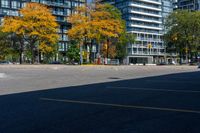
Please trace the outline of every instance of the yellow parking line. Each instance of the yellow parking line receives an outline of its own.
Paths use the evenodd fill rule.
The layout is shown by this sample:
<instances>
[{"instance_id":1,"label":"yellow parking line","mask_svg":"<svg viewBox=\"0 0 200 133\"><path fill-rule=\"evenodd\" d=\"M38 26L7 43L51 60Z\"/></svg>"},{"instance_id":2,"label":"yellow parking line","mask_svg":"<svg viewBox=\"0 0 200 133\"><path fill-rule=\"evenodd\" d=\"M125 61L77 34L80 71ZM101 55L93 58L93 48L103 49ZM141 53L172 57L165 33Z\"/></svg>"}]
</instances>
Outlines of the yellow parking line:
<instances>
[{"instance_id":1,"label":"yellow parking line","mask_svg":"<svg viewBox=\"0 0 200 133\"><path fill-rule=\"evenodd\" d=\"M200 111L196 110L181 109L167 108L154 107L146 106L142 106L126 105L119 104L103 103L96 102L84 101L69 100L65 99L60 99L44 98L40 98L40 100L48 101L61 102L69 103L82 104L93 105L108 106L122 108L138 109L154 110L165 111L176 112L187 113L191 113L200 114Z\"/></svg>"}]
</instances>

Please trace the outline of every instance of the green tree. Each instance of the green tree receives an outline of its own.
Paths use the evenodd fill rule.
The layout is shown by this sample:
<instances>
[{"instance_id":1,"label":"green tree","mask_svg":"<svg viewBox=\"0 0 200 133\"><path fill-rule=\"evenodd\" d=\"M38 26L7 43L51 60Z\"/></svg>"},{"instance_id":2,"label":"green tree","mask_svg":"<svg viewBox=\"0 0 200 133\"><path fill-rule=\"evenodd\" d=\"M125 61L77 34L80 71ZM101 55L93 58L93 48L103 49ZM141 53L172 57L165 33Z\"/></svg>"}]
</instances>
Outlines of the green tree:
<instances>
[{"instance_id":1,"label":"green tree","mask_svg":"<svg viewBox=\"0 0 200 133\"><path fill-rule=\"evenodd\" d=\"M7 33L2 32L1 28L0 30L0 60L4 60L7 55L8 55L11 50L11 46L10 48L11 42L8 36L10 35Z\"/></svg>"},{"instance_id":2,"label":"green tree","mask_svg":"<svg viewBox=\"0 0 200 133\"><path fill-rule=\"evenodd\" d=\"M123 35L122 33L117 43L116 44L116 58L118 58L121 64L122 62L123 64L123 60L126 55L127 57L127 45L133 45L131 44L135 43L135 35L132 33L128 33L125 31L124 33L123 31Z\"/></svg>"},{"instance_id":3,"label":"green tree","mask_svg":"<svg viewBox=\"0 0 200 133\"><path fill-rule=\"evenodd\" d=\"M167 32L164 37L165 41L167 44L168 50L174 50L179 53L180 57L180 58L185 57L187 62L188 60L188 58L193 58L193 56L197 56L200 39L199 40L200 34L200 12L198 11L190 12L192 11L183 10L179 10L170 14L167 19L166 22L165 27L166 25Z\"/></svg>"},{"instance_id":4,"label":"green tree","mask_svg":"<svg viewBox=\"0 0 200 133\"><path fill-rule=\"evenodd\" d=\"M14 61L18 61L19 55L19 48L17 44L18 43L15 35L8 33L2 32L2 28L0 26L0 60L7 60Z\"/></svg>"},{"instance_id":5,"label":"green tree","mask_svg":"<svg viewBox=\"0 0 200 133\"><path fill-rule=\"evenodd\" d=\"M76 41L71 41L71 43L72 44L68 45L67 54L66 54L68 58L70 63L73 64L76 62L79 62L80 60L80 50L78 45Z\"/></svg>"}]
</instances>

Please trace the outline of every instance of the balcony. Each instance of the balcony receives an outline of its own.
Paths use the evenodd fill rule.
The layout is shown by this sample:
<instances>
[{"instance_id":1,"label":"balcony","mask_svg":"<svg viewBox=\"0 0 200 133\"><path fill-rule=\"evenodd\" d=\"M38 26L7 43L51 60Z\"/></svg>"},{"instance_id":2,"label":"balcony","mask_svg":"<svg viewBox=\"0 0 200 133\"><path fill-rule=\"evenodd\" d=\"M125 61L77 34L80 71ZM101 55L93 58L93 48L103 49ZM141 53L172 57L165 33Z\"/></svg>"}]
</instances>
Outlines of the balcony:
<instances>
[{"instance_id":1,"label":"balcony","mask_svg":"<svg viewBox=\"0 0 200 133\"><path fill-rule=\"evenodd\" d=\"M143 41L154 42L158 42L162 43L163 41L160 39L147 38L137 37L136 40L139 41Z\"/></svg>"},{"instance_id":2,"label":"balcony","mask_svg":"<svg viewBox=\"0 0 200 133\"><path fill-rule=\"evenodd\" d=\"M161 18L163 17L159 14L155 14L143 12L139 11L129 10L129 13L133 13L143 15L155 17Z\"/></svg>"},{"instance_id":3,"label":"balcony","mask_svg":"<svg viewBox=\"0 0 200 133\"><path fill-rule=\"evenodd\" d=\"M162 30L162 27L155 27L143 25L129 24L129 26L138 28L142 28L156 30Z\"/></svg>"},{"instance_id":4,"label":"balcony","mask_svg":"<svg viewBox=\"0 0 200 133\"><path fill-rule=\"evenodd\" d=\"M146 51L134 51L131 53L128 54L131 55L146 55L157 56L161 55L159 56L163 56L166 54L162 52L158 52Z\"/></svg>"},{"instance_id":5,"label":"balcony","mask_svg":"<svg viewBox=\"0 0 200 133\"><path fill-rule=\"evenodd\" d=\"M153 4L161 5L161 1L159 0L160 1L152 0L138 0L140 1Z\"/></svg>"},{"instance_id":6,"label":"balcony","mask_svg":"<svg viewBox=\"0 0 200 133\"><path fill-rule=\"evenodd\" d=\"M131 3L129 3L129 6L133 7L137 7L147 9L158 11L162 11L161 8L157 8L148 6L146 5L142 5Z\"/></svg>"},{"instance_id":7,"label":"balcony","mask_svg":"<svg viewBox=\"0 0 200 133\"><path fill-rule=\"evenodd\" d=\"M67 3L62 3L54 2L50 2L46 4L48 5L61 7L65 7L70 8L70 5Z\"/></svg>"},{"instance_id":8,"label":"balcony","mask_svg":"<svg viewBox=\"0 0 200 133\"><path fill-rule=\"evenodd\" d=\"M48 1L46 0L44 1L45 0L39 2L46 5L53 6L64 7L67 8L65 7L70 8L70 4L68 3L54 2ZM32 0L32 2L37 2L38 4L38 0Z\"/></svg>"},{"instance_id":9,"label":"balcony","mask_svg":"<svg viewBox=\"0 0 200 133\"><path fill-rule=\"evenodd\" d=\"M162 36L164 34L151 32L143 31L137 31L131 30L133 31L129 31L129 33L133 33L138 34L136 33L141 34L146 34L149 35L147 34L153 35L157 35Z\"/></svg>"},{"instance_id":10,"label":"balcony","mask_svg":"<svg viewBox=\"0 0 200 133\"><path fill-rule=\"evenodd\" d=\"M58 11L53 11L52 14L55 15L67 16L67 13L62 12Z\"/></svg>"},{"instance_id":11,"label":"balcony","mask_svg":"<svg viewBox=\"0 0 200 133\"><path fill-rule=\"evenodd\" d=\"M162 24L162 22L160 21L153 20L142 18L140 18L130 17L130 20L133 20L146 22L153 23Z\"/></svg>"},{"instance_id":12,"label":"balcony","mask_svg":"<svg viewBox=\"0 0 200 133\"><path fill-rule=\"evenodd\" d=\"M167 53L166 56L178 56L180 54L176 53Z\"/></svg>"}]
</instances>

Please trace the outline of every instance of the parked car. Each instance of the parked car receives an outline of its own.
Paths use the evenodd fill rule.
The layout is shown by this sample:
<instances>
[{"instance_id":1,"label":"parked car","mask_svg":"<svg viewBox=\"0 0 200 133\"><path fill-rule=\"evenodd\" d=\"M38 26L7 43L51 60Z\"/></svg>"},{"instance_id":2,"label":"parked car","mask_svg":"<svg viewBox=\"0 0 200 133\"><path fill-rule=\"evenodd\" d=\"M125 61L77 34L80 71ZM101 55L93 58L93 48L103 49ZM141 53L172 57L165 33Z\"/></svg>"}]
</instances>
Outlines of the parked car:
<instances>
[{"instance_id":1,"label":"parked car","mask_svg":"<svg viewBox=\"0 0 200 133\"><path fill-rule=\"evenodd\" d=\"M174 65L178 64L174 61L170 62L168 62L168 65Z\"/></svg>"},{"instance_id":2,"label":"parked car","mask_svg":"<svg viewBox=\"0 0 200 133\"><path fill-rule=\"evenodd\" d=\"M14 64L12 62L3 60L4 61L0 61L0 64Z\"/></svg>"}]
</instances>

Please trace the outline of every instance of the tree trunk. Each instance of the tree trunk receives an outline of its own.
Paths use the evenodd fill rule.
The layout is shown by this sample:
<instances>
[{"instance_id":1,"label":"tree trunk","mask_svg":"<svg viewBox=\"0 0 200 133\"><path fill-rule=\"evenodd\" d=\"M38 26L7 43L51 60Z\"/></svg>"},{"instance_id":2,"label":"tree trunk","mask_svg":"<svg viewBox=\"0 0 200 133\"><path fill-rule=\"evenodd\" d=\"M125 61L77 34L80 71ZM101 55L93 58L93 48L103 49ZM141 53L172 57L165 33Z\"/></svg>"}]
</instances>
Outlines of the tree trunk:
<instances>
[{"instance_id":1,"label":"tree trunk","mask_svg":"<svg viewBox=\"0 0 200 133\"><path fill-rule=\"evenodd\" d=\"M32 54L31 59L31 64L34 64L35 63L35 59L34 48L32 44L31 46L31 56Z\"/></svg>"},{"instance_id":2,"label":"tree trunk","mask_svg":"<svg viewBox=\"0 0 200 133\"><path fill-rule=\"evenodd\" d=\"M107 39L107 59L108 61L109 53L109 39Z\"/></svg>"},{"instance_id":3,"label":"tree trunk","mask_svg":"<svg viewBox=\"0 0 200 133\"><path fill-rule=\"evenodd\" d=\"M21 65L22 63L22 53L20 49L19 57L20 55L19 61Z\"/></svg>"},{"instance_id":4,"label":"tree trunk","mask_svg":"<svg viewBox=\"0 0 200 133\"><path fill-rule=\"evenodd\" d=\"M19 54L20 58L19 59L21 65L23 62L23 56L22 58L23 54L23 46L24 46L23 42L20 42L20 47Z\"/></svg>"},{"instance_id":5,"label":"tree trunk","mask_svg":"<svg viewBox=\"0 0 200 133\"><path fill-rule=\"evenodd\" d=\"M180 51L179 56L180 58L179 63L181 66L182 62L182 53Z\"/></svg>"},{"instance_id":6,"label":"tree trunk","mask_svg":"<svg viewBox=\"0 0 200 133\"><path fill-rule=\"evenodd\" d=\"M92 39L90 45L89 50L90 48L89 53L90 51L89 56L89 62L92 63L92 51L93 41ZM94 63L94 60L93 61Z\"/></svg>"}]
</instances>

